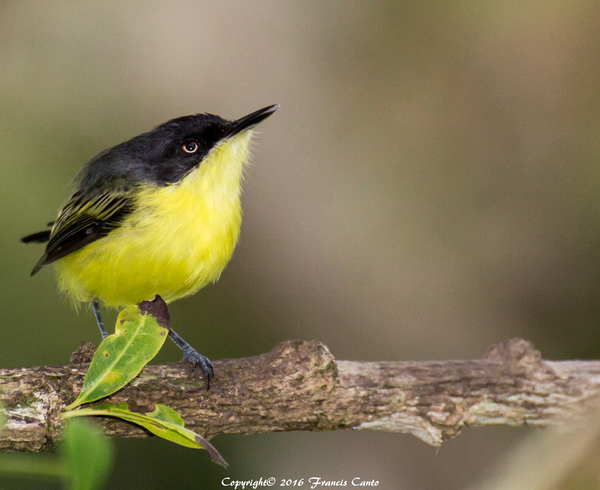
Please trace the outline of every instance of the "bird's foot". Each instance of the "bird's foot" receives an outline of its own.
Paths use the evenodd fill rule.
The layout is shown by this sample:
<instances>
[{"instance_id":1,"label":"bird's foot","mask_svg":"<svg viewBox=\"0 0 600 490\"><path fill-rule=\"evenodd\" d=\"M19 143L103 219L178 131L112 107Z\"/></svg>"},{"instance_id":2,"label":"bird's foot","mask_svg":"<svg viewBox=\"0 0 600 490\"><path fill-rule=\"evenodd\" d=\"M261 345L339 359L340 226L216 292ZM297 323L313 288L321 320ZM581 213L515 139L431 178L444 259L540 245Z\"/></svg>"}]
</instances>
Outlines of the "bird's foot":
<instances>
[{"instance_id":1,"label":"bird's foot","mask_svg":"<svg viewBox=\"0 0 600 490\"><path fill-rule=\"evenodd\" d=\"M193 348L189 347L190 348L184 349L184 353L182 361L191 363L190 374L194 372L198 367L201 369L206 380L206 386L207 392L210 388L211 381L214 377L214 372L213 367L211 361L207 357L200 354Z\"/></svg>"}]
</instances>

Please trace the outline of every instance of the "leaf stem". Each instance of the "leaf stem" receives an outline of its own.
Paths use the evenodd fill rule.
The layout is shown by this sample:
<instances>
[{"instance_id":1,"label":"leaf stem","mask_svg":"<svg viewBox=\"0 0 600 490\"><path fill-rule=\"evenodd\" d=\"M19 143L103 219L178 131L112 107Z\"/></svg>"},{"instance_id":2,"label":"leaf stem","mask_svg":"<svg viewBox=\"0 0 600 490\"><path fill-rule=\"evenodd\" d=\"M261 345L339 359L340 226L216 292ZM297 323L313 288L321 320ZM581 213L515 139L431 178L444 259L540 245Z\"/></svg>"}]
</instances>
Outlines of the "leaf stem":
<instances>
[{"instance_id":1,"label":"leaf stem","mask_svg":"<svg viewBox=\"0 0 600 490\"><path fill-rule=\"evenodd\" d=\"M22 476L39 477L59 477L63 478L68 476L69 472L67 466L59 458L53 457L42 458L41 455L5 454L0 457L0 473L5 475L9 474Z\"/></svg>"}]
</instances>

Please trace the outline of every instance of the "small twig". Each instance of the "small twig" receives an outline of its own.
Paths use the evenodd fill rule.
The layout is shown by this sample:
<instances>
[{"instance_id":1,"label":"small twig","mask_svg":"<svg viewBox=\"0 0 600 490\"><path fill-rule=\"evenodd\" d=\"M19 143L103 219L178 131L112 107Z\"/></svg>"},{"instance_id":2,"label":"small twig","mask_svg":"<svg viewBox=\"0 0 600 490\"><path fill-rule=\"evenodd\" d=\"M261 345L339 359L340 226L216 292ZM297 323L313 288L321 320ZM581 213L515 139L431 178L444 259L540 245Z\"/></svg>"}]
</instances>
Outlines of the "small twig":
<instances>
[{"instance_id":1,"label":"small twig","mask_svg":"<svg viewBox=\"0 0 600 490\"><path fill-rule=\"evenodd\" d=\"M431 445L438 446L445 440L458 434L463 426L502 425L525 425L552 426L577 421L600 408L600 361L544 361L528 341L515 339L491 348L486 359L465 361L389 362L336 361L326 346L319 342L290 341L282 343L270 352L256 357L218 361L214 363L215 378L209 392L205 391L203 379L189 378L185 365L177 364L147 366L132 383L104 402L122 403L127 402L147 407L159 403L169 406L181 414L189 428L207 437L223 433L249 434L273 431L309 430L368 429L411 433ZM5 429L0 435L0 450L36 451L52 449L59 439L62 425L61 409L73 400L80 389L88 364L76 364L90 357L78 351L73 363L65 365L0 370L0 403L5 409L8 420ZM109 435L121 437L138 437L147 435L142 429L119 420L106 418L100 421Z\"/></svg>"}]
</instances>

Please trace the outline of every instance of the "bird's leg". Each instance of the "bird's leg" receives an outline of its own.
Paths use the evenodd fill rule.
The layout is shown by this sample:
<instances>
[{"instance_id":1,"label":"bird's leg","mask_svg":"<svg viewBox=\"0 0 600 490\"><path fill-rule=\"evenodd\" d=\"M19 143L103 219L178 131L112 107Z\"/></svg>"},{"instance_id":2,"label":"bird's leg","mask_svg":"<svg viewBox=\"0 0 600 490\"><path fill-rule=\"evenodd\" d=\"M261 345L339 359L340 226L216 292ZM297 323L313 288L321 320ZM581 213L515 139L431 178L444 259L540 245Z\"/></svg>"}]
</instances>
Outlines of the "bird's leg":
<instances>
[{"instance_id":1,"label":"bird's leg","mask_svg":"<svg viewBox=\"0 0 600 490\"><path fill-rule=\"evenodd\" d=\"M207 380L207 391L210 387L210 383L214 375L213 367L211 361L206 357L200 354L178 335L173 329L169 329L169 337L183 350L183 357L182 362L189 361L192 365L192 370L198 366L201 368Z\"/></svg>"},{"instance_id":2,"label":"bird's leg","mask_svg":"<svg viewBox=\"0 0 600 490\"><path fill-rule=\"evenodd\" d=\"M103 322L101 318L98 301L99 300L95 299L92 302L92 306L96 320L102 336L102 340L104 340L108 335Z\"/></svg>"}]
</instances>

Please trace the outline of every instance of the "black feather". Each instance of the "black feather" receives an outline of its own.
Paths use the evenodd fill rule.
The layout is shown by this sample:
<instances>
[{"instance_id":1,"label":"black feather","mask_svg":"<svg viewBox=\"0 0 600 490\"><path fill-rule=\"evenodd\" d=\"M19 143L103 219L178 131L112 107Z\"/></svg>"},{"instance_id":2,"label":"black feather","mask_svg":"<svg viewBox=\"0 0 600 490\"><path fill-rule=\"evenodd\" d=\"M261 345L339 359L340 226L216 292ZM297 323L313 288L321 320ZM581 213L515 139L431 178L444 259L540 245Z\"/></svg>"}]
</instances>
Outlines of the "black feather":
<instances>
[{"instance_id":1,"label":"black feather","mask_svg":"<svg viewBox=\"0 0 600 490\"><path fill-rule=\"evenodd\" d=\"M26 244L31 243L43 243L48 242L50 238L51 232L50 230L47 230L35 233L22 238L21 237L21 242Z\"/></svg>"},{"instance_id":2,"label":"black feather","mask_svg":"<svg viewBox=\"0 0 600 490\"><path fill-rule=\"evenodd\" d=\"M76 193L63 209L52 231L45 253L36 265L31 274L33 276L44 266L64 257L105 236L120 225L127 215L134 210L133 199L122 194L112 196L105 194L98 196L94 199L86 200Z\"/></svg>"},{"instance_id":3,"label":"black feather","mask_svg":"<svg viewBox=\"0 0 600 490\"><path fill-rule=\"evenodd\" d=\"M81 169L76 178L79 182L79 190L84 193L91 189L132 186L147 183L162 186L178 182L194 168L198 166L214 146L231 133L234 124L215 115L199 114L199 115L187 116L169 121L148 132L135 137L95 156ZM182 150L183 144L191 138L198 143L198 150L190 155Z\"/></svg>"}]
</instances>

